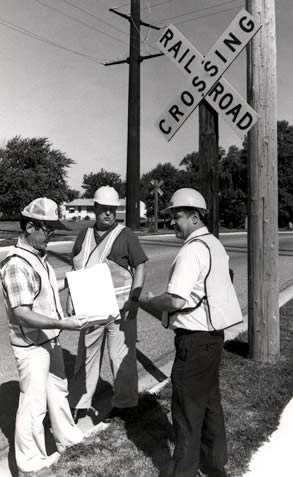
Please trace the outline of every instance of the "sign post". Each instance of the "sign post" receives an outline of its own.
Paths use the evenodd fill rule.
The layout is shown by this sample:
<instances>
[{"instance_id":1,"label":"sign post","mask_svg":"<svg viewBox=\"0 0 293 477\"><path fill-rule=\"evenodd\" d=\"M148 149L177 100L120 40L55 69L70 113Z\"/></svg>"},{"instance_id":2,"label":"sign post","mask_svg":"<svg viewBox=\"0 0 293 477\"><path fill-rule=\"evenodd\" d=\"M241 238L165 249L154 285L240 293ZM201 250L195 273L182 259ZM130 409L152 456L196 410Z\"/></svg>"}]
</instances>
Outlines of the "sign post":
<instances>
[{"instance_id":1,"label":"sign post","mask_svg":"<svg viewBox=\"0 0 293 477\"><path fill-rule=\"evenodd\" d=\"M219 194L219 189L218 138L218 113L204 100L199 103L199 175L200 191L205 197L209 211L207 218L209 231L218 237L219 233L219 228L218 224L219 220L219 202L218 198Z\"/></svg>"},{"instance_id":2,"label":"sign post","mask_svg":"<svg viewBox=\"0 0 293 477\"><path fill-rule=\"evenodd\" d=\"M279 307L278 299L279 289L279 255L278 232L278 175L277 152L277 102L276 57L275 9L274 0L247 0L247 7L254 15L259 17L265 26L262 30L258 41L252 42L248 50L248 97L251 105L260 115L260 120L256 126L249 134L248 139L249 183L248 246L248 328L250 357L258 361L275 362L280 356Z\"/></svg>"},{"instance_id":3,"label":"sign post","mask_svg":"<svg viewBox=\"0 0 293 477\"><path fill-rule=\"evenodd\" d=\"M157 232L158 230L158 195L163 195L163 191L161 189L161 184L162 186L164 182L161 180L153 179L152 178L151 183L154 187L152 194L154 195L154 231Z\"/></svg>"}]
</instances>

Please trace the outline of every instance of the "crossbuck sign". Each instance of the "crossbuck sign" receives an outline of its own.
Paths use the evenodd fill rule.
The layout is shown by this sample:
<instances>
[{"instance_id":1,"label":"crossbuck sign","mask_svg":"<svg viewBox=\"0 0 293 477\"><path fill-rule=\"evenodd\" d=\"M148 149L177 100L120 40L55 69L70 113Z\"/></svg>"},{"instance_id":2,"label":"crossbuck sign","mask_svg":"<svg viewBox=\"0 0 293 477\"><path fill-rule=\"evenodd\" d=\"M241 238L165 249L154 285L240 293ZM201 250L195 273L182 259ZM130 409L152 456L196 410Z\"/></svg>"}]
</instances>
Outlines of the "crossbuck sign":
<instances>
[{"instance_id":1,"label":"crossbuck sign","mask_svg":"<svg viewBox=\"0 0 293 477\"><path fill-rule=\"evenodd\" d=\"M243 9L238 14L205 57L172 25L168 26L157 43L158 48L169 58L190 81L190 87L184 89L168 107L155 124L168 141L172 138L203 98L225 119L241 139L259 119L258 115L239 94L222 76L225 71L261 27L247 11Z\"/></svg>"}]
</instances>

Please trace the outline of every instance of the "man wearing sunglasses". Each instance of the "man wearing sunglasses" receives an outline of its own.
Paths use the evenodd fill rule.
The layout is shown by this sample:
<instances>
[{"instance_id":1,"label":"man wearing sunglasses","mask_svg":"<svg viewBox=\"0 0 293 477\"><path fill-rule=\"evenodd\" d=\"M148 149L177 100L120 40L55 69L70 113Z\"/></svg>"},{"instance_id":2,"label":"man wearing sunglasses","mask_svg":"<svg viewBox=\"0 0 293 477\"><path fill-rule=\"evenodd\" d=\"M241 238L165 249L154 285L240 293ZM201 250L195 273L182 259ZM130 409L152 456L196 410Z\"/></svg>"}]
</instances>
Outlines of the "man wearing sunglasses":
<instances>
[{"instance_id":1,"label":"man wearing sunglasses","mask_svg":"<svg viewBox=\"0 0 293 477\"><path fill-rule=\"evenodd\" d=\"M25 207L21 214L20 225L22 231L17 243L1 263L0 270L5 304L9 326L10 339L19 375L20 396L15 428L15 455L20 477L54 476L49 467L57 460L66 447L79 443L83 438L82 433L73 421L67 398L68 390L61 347L58 336L62 330L80 330L88 323L87 317L77 316L64 319L59 297L59 290L65 287L65 280L57 280L53 269L48 262L46 253L48 241L56 229L67 229L58 219L58 208L55 202L47 198L37 198ZM57 451L48 457L46 450L43 422L47 410L47 406Z\"/></svg>"}]
</instances>

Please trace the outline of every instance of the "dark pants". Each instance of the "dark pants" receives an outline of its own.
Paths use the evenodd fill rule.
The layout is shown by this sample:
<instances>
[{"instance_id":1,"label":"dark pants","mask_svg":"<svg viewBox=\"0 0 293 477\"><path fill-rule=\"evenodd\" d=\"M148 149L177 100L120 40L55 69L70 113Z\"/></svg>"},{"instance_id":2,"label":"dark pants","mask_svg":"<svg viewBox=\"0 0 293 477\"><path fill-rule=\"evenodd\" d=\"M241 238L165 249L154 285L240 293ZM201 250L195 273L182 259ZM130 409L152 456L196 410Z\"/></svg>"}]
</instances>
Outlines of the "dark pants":
<instances>
[{"instance_id":1,"label":"dark pants","mask_svg":"<svg viewBox=\"0 0 293 477\"><path fill-rule=\"evenodd\" d=\"M224 420L220 397L219 384L219 368L223 344L223 332L187 332L183 330L177 330L175 340L176 354L171 376L173 389L172 404L172 415L175 432L175 446L170 475L174 477L195 477L200 463L203 471L210 477L225 477L226 473L224 467L227 461L226 437Z\"/></svg>"}]
</instances>

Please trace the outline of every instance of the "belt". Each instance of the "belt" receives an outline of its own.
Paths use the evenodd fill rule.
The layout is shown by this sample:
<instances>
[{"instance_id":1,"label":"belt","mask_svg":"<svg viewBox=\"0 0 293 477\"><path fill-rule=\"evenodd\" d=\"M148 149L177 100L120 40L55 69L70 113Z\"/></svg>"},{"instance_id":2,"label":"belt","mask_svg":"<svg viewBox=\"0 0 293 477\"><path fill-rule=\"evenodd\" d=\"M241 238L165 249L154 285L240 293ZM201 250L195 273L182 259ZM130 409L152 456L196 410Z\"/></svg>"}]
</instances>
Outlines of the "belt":
<instances>
[{"instance_id":1,"label":"belt","mask_svg":"<svg viewBox=\"0 0 293 477\"><path fill-rule=\"evenodd\" d=\"M192 334L209 334L213 336L224 336L224 331L222 330L205 331L184 329L185 328L175 328L174 331L176 336L180 336Z\"/></svg>"}]
</instances>

